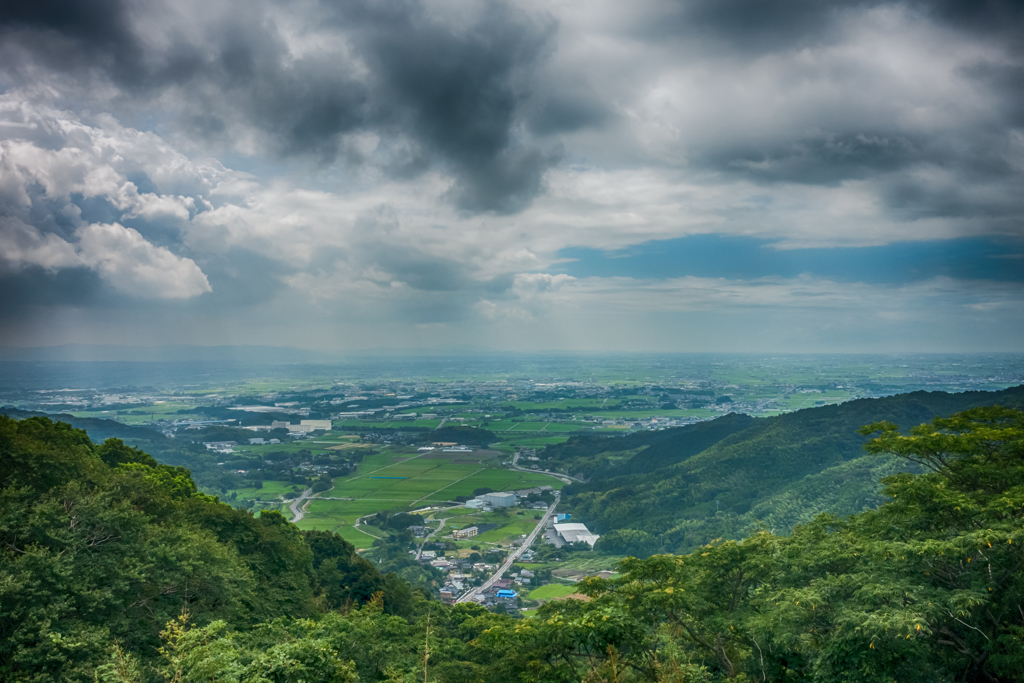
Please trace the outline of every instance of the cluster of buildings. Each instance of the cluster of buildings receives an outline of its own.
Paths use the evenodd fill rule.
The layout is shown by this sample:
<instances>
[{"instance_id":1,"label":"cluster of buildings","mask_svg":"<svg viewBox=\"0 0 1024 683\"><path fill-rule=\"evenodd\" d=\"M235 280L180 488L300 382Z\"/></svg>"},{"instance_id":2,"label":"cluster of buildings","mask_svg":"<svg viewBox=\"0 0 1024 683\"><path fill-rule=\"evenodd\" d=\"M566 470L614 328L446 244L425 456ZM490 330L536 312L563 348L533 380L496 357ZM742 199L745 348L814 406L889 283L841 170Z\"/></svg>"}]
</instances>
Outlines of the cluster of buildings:
<instances>
[{"instance_id":1,"label":"cluster of buildings","mask_svg":"<svg viewBox=\"0 0 1024 683\"><path fill-rule=\"evenodd\" d=\"M248 439L249 445L266 445L279 444L280 440L275 438L267 439L261 437L257 437Z\"/></svg>"},{"instance_id":2,"label":"cluster of buildings","mask_svg":"<svg viewBox=\"0 0 1024 683\"><path fill-rule=\"evenodd\" d=\"M479 592L472 597L473 601L489 609L499 605L514 609L518 606L518 592L512 588L513 582L509 579L502 579L497 581L491 586ZM457 581L449 581L439 591L441 601L451 605L465 591L465 586Z\"/></svg>"}]
</instances>

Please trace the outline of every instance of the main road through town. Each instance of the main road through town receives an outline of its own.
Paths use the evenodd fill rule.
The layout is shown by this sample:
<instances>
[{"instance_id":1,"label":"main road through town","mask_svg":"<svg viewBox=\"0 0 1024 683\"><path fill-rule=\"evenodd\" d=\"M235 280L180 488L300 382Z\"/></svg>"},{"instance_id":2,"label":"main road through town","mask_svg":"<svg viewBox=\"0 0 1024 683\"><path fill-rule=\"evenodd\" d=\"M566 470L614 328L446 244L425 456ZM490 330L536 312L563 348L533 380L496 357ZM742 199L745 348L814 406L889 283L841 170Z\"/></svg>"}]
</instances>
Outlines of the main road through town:
<instances>
[{"instance_id":1,"label":"main road through town","mask_svg":"<svg viewBox=\"0 0 1024 683\"><path fill-rule=\"evenodd\" d=\"M545 514L521 546L512 552L494 574L485 582L481 586L472 588L457 599L456 603L470 601L474 596L492 586L495 581L499 580L524 551L529 548L554 513L560 498L560 492L556 492L554 501Z\"/></svg>"}]
</instances>

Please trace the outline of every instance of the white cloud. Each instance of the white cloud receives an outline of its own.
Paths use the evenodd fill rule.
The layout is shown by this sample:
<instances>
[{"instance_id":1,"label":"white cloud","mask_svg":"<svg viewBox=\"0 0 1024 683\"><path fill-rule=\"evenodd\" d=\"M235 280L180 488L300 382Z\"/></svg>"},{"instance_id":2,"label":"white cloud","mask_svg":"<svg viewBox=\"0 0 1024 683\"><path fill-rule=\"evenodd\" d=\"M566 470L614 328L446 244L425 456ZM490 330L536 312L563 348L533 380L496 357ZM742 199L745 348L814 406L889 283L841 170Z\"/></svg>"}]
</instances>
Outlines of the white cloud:
<instances>
[{"instance_id":1,"label":"white cloud","mask_svg":"<svg viewBox=\"0 0 1024 683\"><path fill-rule=\"evenodd\" d=\"M34 227L14 217L0 217L0 262L8 268L18 269L27 265L38 266L49 271L82 265L82 261L74 246L55 234L49 233L44 234Z\"/></svg>"},{"instance_id":2,"label":"white cloud","mask_svg":"<svg viewBox=\"0 0 1024 683\"><path fill-rule=\"evenodd\" d=\"M87 125L72 113L19 101L17 92L0 95L0 132L8 139L0 139L0 193L15 207L27 208L37 187L48 200L69 203L73 195L89 198L102 197L127 215L149 218L166 217L187 220L195 210L195 200L174 191L203 192L217 180L216 168L194 164L171 148L157 135L123 127L109 115L101 116L97 125ZM142 174L165 191L164 195L141 191L129 176Z\"/></svg>"},{"instance_id":3,"label":"white cloud","mask_svg":"<svg viewBox=\"0 0 1024 683\"><path fill-rule=\"evenodd\" d=\"M155 246L147 241L135 230L116 224L91 224L77 231L79 253L84 263L97 270L104 280L123 293L146 298L187 299L212 291L206 276L192 259L177 256L165 248Z\"/></svg>"},{"instance_id":4,"label":"white cloud","mask_svg":"<svg viewBox=\"0 0 1024 683\"><path fill-rule=\"evenodd\" d=\"M10 271L35 266L50 271L66 268L88 268L96 271L102 279L122 293L141 298L186 299L211 291L207 277L192 259L177 256L167 249L150 244L135 230L116 224L92 224L81 227L74 234L76 239L70 242L52 233L43 233L15 218L0 218L0 264Z\"/></svg>"},{"instance_id":5,"label":"white cloud","mask_svg":"<svg viewBox=\"0 0 1024 683\"><path fill-rule=\"evenodd\" d=\"M34 266L50 271L66 268L87 268L96 271L102 279L122 293L141 298L183 299L212 291L206 276L193 259L180 257L166 247L152 244L138 230L115 223L93 223L83 220L76 198L106 200L124 219L169 220L183 227L197 210L196 197L170 193L142 192L129 176L143 178L155 186L199 193L212 191L227 174L216 164L195 164L169 146L159 136L123 127L109 115L99 116L94 124L87 124L72 113L20 100L15 92L0 95L0 131L8 137L0 142L0 257L8 270Z\"/></svg>"}]
</instances>

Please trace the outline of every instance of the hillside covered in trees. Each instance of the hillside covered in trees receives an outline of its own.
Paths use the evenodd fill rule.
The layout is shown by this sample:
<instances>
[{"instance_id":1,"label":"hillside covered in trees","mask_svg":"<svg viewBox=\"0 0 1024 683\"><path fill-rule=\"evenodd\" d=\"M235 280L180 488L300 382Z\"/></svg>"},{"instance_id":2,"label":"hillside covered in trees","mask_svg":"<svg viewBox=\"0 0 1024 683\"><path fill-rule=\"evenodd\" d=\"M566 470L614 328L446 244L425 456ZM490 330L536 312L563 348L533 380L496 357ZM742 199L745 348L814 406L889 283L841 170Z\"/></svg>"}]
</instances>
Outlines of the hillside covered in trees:
<instances>
[{"instance_id":1,"label":"hillside covered in trees","mask_svg":"<svg viewBox=\"0 0 1024 683\"><path fill-rule=\"evenodd\" d=\"M0 679L14 681L200 682L417 681L444 683L547 681L694 682L745 681L886 682L1021 681L1024 665L1024 412L979 407L902 432L891 422L874 422L861 429L869 458L894 458L922 469L887 478L881 507L845 518L823 515L781 537L762 530L740 541L716 540L686 554L623 560L618 579L586 579L578 588L589 600L552 601L530 619L490 613L474 605L444 606L390 574L383 576L334 535L300 531L274 513L255 518L198 492L187 471L162 464L116 440L94 445L83 431L42 418L0 421Z\"/></svg>"},{"instance_id":2,"label":"hillside covered in trees","mask_svg":"<svg viewBox=\"0 0 1024 683\"><path fill-rule=\"evenodd\" d=\"M326 532L301 531L275 511L255 517L199 492L187 469L158 463L151 456L114 438L95 446L84 431L37 416L19 422L0 415L0 550L3 568L0 583L0 678L7 679L22 671L26 680L56 680L75 671L92 672L112 642L132 652L155 652L160 644L159 634L167 622L187 610L192 624L203 625L220 620L242 628L281 617L306 618L367 603L375 596L388 614L411 614L413 596L409 586L393 575L383 576L344 540Z\"/></svg>"},{"instance_id":3,"label":"hillside covered in trees","mask_svg":"<svg viewBox=\"0 0 1024 683\"><path fill-rule=\"evenodd\" d=\"M822 513L844 516L876 507L885 500L879 480L903 471L918 472L918 465L892 457L865 456L863 448L867 438L857 432L859 426L883 420L910 426L980 406L995 405L1024 409L1024 386L997 392L919 392L807 409L760 420L736 414L686 427L617 438L575 437L565 444L549 447L540 454L546 464L590 472L590 480L563 488L564 508L587 522L589 528L603 535L597 548L609 553L643 556L658 552L687 552L716 538L741 539L763 529L782 534Z\"/></svg>"}]
</instances>

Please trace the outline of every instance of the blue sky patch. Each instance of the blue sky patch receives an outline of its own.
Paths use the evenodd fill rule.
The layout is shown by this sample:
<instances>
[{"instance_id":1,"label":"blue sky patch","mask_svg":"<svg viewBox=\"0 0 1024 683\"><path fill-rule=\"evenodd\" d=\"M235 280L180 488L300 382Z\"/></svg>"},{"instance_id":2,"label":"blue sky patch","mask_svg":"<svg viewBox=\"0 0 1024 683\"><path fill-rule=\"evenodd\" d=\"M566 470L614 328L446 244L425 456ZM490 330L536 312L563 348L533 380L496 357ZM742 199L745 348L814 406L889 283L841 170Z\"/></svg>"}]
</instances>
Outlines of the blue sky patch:
<instances>
[{"instance_id":1,"label":"blue sky patch","mask_svg":"<svg viewBox=\"0 0 1024 683\"><path fill-rule=\"evenodd\" d=\"M616 251L574 247L561 250L558 257L575 260L556 265L551 271L579 277L620 277L665 279L685 276L745 279L774 276L787 278L808 274L839 281L898 284L944 276L962 279L982 279L1024 282L1024 245L1010 245L987 239L962 239L920 242L900 242L883 246L848 248L773 249L771 240L713 235L695 235L679 238L647 242Z\"/></svg>"}]
</instances>

